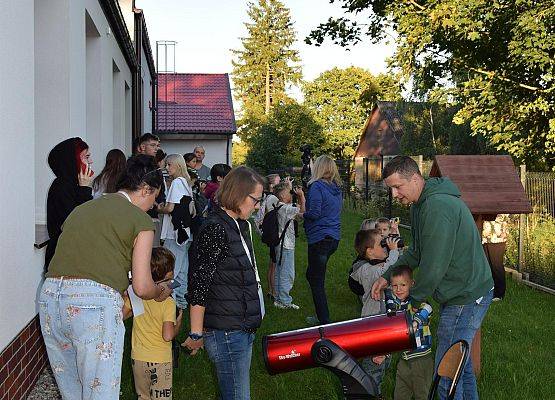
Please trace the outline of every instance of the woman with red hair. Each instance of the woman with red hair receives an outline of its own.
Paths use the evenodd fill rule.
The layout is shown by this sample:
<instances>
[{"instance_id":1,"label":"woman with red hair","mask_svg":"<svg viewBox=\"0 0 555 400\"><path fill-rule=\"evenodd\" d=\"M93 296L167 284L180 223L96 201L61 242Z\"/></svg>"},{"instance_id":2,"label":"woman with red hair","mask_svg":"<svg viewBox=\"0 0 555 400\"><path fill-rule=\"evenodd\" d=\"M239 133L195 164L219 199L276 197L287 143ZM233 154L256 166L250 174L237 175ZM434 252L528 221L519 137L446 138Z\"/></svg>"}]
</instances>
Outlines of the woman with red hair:
<instances>
[{"instance_id":1,"label":"woman with red hair","mask_svg":"<svg viewBox=\"0 0 555 400\"><path fill-rule=\"evenodd\" d=\"M49 241L46 249L45 262L45 271L49 270L48 266L54 254L63 223L75 207L93 198L91 185L93 173L90 166L93 162L87 143L77 136L63 141L55 146L48 155L48 163L56 177L49 188L47 199L47 228L49 236Z\"/></svg>"}]
</instances>

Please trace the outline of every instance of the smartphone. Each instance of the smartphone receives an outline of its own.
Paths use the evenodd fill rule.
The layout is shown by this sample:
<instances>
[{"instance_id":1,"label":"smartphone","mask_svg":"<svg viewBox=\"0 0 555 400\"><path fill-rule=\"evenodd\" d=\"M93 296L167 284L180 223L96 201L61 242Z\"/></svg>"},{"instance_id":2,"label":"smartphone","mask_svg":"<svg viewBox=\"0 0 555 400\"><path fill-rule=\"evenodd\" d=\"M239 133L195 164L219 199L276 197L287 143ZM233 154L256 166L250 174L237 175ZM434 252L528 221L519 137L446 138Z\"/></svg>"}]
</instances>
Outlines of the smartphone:
<instances>
[{"instance_id":1,"label":"smartphone","mask_svg":"<svg viewBox=\"0 0 555 400\"><path fill-rule=\"evenodd\" d=\"M79 159L79 167L81 172L84 173L86 171L87 167L87 165L81 161ZM93 170L91 169L89 173L89 177L92 177L94 174Z\"/></svg>"},{"instance_id":2,"label":"smartphone","mask_svg":"<svg viewBox=\"0 0 555 400\"><path fill-rule=\"evenodd\" d=\"M173 290L181 286L181 284L179 282L174 279L173 279L169 281L169 285L167 286Z\"/></svg>"}]
</instances>

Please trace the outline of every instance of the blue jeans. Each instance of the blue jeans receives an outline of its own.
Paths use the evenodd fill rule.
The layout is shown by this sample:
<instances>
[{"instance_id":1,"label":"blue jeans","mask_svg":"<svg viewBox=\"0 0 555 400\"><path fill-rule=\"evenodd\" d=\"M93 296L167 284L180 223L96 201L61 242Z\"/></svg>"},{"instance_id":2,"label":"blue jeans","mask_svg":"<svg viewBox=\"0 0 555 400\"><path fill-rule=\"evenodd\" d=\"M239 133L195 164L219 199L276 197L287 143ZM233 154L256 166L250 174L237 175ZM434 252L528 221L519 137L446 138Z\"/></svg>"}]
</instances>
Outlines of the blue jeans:
<instances>
[{"instance_id":1,"label":"blue jeans","mask_svg":"<svg viewBox=\"0 0 555 400\"><path fill-rule=\"evenodd\" d=\"M164 240L164 247L171 251L175 256L174 279L182 285L175 289L174 288L172 295L176 303L177 307L184 309L187 308L187 302L185 296L187 294L188 282L189 256L188 250L192 242L190 238L182 245L178 245L176 241L171 239Z\"/></svg>"},{"instance_id":2,"label":"blue jeans","mask_svg":"<svg viewBox=\"0 0 555 400\"><path fill-rule=\"evenodd\" d=\"M217 375L221 400L250 400L250 369L252 354L252 347L255 335L244 331L230 331L215 330L204 333L204 345L210 360L214 363Z\"/></svg>"},{"instance_id":3,"label":"blue jeans","mask_svg":"<svg viewBox=\"0 0 555 400\"><path fill-rule=\"evenodd\" d=\"M313 299L317 316L321 324L326 324L330 323L329 311L325 289L325 278L327 263L331 256L337 249L339 241L328 236L322 240L308 245L308 267L306 273L306 277L311 289Z\"/></svg>"},{"instance_id":4,"label":"blue jeans","mask_svg":"<svg viewBox=\"0 0 555 400\"><path fill-rule=\"evenodd\" d=\"M295 250L283 248L281 252L281 247L277 247L276 252L276 258L278 263L276 264L275 275L276 300L283 304L288 305L292 303L292 298L289 293L293 286L295 275ZM281 265L279 262L281 257Z\"/></svg>"},{"instance_id":5,"label":"blue jeans","mask_svg":"<svg viewBox=\"0 0 555 400\"><path fill-rule=\"evenodd\" d=\"M362 359L360 363L362 367L367 374L374 379L375 382L378 389L378 393L376 394L381 394L381 384L385 375L385 373L391 363L391 355L387 355L386 358L380 365L376 364L372 361L372 357L367 357Z\"/></svg>"},{"instance_id":6,"label":"blue jeans","mask_svg":"<svg viewBox=\"0 0 555 400\"><path fill-rule=\"evenodd\" d=\"M474 301L467 305L440 306L440 317L437 332L437 336L438 344L435 359L435 371L444 354L451 345L458 340L463 339L471 346L475 334L480 327L484 317L491 303L493 296L493 289L484 296L479 304ZM478 400L478 395L476 381L472 366L471 358L469 357L457 387L455 398L457 400ZM438 388L439 399L446 399L449 391L451 380L447 378L442 378Z\"/></svg>"},{"instance_id":7,"label":"blue jeans","mask_svg":"<svg viewBox=\"0 0 555 400\"><path fill-rule=\"evenodd\" d=\"M125 328L122 319L123 300L120 294L112 288L87 279L47 278L43 284L39 299L39 313L41 328L51 367L63 399L94 400L119 400L121 371Z\"/></svg>"}]
</instances>

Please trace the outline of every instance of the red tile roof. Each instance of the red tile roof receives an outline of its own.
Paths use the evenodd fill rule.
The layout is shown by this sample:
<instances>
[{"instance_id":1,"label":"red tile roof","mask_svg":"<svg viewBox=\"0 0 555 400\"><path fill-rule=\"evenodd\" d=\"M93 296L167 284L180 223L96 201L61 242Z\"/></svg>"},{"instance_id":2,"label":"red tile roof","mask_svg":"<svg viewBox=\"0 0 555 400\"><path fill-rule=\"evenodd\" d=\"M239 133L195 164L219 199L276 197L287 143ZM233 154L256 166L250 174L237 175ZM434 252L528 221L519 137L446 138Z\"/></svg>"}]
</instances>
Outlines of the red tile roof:
<instances>
[{"instance_id":1,"label":"red tile roof","mask_svg":"<svg viewBox=\"0 0 555 400\"><path fill-rule=\"evenodd\" d=\"M160 73L158 77L158 90L156 127L157 133L204 133L231 134L236 133L236 126L228 74L165 73Z\"/></svg>"}]
</instances>

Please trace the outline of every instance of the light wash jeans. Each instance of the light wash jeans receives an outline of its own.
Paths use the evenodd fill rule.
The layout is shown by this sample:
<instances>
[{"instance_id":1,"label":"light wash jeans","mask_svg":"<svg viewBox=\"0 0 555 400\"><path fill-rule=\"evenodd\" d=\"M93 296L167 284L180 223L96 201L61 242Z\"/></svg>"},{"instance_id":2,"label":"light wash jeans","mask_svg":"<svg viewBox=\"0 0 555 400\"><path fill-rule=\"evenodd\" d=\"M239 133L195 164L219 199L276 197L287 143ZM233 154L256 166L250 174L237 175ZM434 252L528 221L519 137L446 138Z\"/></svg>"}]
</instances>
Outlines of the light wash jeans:
<instances>
[{"instance_id":1,"label":"light wash jeans","mask_svg":"<svg viewBox=\"0 0 555 400\"><path fill-rule=\"evenodd\" d=\"M458 306L440 306L440 317L437 332L437 340L438 342L435 359L435 371L441 359L449 347L458 340L463 339L471 346L475 333L479 329L493 298L493 289L484 296L479 304L474 301L470 304ZM455 400L478 400L478 395L476 381L472 366L470 355L456 390ZM452 380L446 378L442 378L438 388L439 399L447 399L449 388Z\"/></svg>"},{"instance_id":2,"label":"light wash jeans","mask_svg":"<svg viewBox=\"0 0 555 400\"><path fill-rule=\"evenodd\" d=\"M250 400L250 369L252 354L252 347L255 335L256 334L238 330L228 331L216 330L203 333L204 339L204 345L210 360L214 363L217 375L221 400Z\"/></svg>"},{"instance_id":3,"label":"light wash jeans","mask_svg":"<svg viewBox=\"0 0 555 400\"><path fill-rule=\"evenodd\" d=\"M51 367L61 394L64 400L119 400L121 371L125 329L122 318L123 300L119 292L105 285L86 279L47 278L43 284L39 299L39 312L41 328Z\"/></svg>"},{"instance_id":4,"label":"light wash jeans","mask_svg":"<svg viewBox=\"0 0 555 400\"><path fill-rule=\"evenodd\" d=\"M276 246L276 259L275 280L276 300L281 303L287 305L292 304L292 298L289 294L293 286L295 277L295 250L283 248L283 253L280 246ZM281 265L279 262L281 257Z\"/></svg>"},{"instance_id":5,"label":"light wash jeans","mask_svg":"<svg viewBox=\"0 0 555 400\"><path fill-rule=\"evenodd\" d=\"M190 237L183 245L178 245L176 241L171 239L166 239L164 242L164 247L171 251L175 257L174 279L182 285L173 290L172 296L176 302L177 307L183 309L187 308L187 302L185 296L187 294L188 282L189 256L188 251L192 242Z\"/></svg>"}]
</instances>

